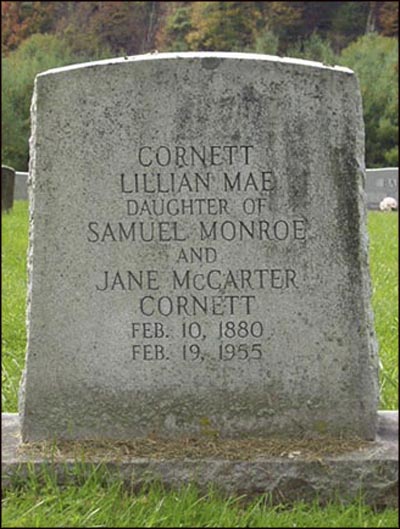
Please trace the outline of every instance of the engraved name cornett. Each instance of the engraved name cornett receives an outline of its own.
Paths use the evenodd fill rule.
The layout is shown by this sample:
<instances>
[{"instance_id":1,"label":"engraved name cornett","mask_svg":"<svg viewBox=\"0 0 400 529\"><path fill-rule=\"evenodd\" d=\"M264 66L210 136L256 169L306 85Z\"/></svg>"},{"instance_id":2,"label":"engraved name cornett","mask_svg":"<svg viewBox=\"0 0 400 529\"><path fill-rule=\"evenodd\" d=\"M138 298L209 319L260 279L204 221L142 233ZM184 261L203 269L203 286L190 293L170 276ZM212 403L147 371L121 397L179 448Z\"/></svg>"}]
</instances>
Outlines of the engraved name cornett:
<instances>
[{"instance_id":1,"label":"engraved name cornett","mask_svg":"<svg viewBox=\"0 0 400 529\"><path fill-rule=\"evenodd\" d=\"M268 209L269 201L268 194L275 191L276 185L272 170L224 171L220 174L194 172L193 174L170 172L157 172L120 174L119 181L120 191L124 197L129 196L127 200L127 216L141 218L167 215L173 217L191 215L230 216L233 212L232 206L227 198L214 197L182 198L131 198L132 195L155 194L197 193L210 193L217 190L228 195L232 193L257 193L256 198L248 197L243 199L241 206L243 215L261 214ZM266 219L243 221L226 220L208 222L200 219L197 235L199 241L231 241L256 240L285 241L289 239L303 241L306 237L306 220L302 217L291 219ZM177 146L173 149L163 146L156 147L146 146L138 148L137 161L142 167L157 166L186 166L200 163L205 166L229 165L238 164L248 165L250 161L250 153L254 146L243 145L239 146L213 146L200 148ZM99 222L94 220L88 223L87 241L93 243L134 241L143 242L185 242L189 237L183 225L175 221Z\"/></svg>"},{"instance_id":2,"label":"engraved name cornett","mask_svg":"<svg viewBox=\"0 0 400 529\"><path fill-rule=\"evenodd\" d=\"M129 217L137 216L141 220L132 222L89 221L86 241L91 243L136 242L185 242L190 238L193 243L205 241L296 241L300 244L306 240L306 220L302 217L290 219L280 218L269 219L259 218L268 210L270 194L276 192L276 183L272 170L253 171L249 166L254 145L221 145L194 147L177 146L173 148L147 145L137 148L136 163L142 167L151 167L154 171L119 175L119 193L127 203L127 213ZM116 268L102 271L95 285L97 292L111 292L136 291L142 294L137 300L137 311L144 317L163 316L235 315L241 311L248 315L252 314L256 291L298 289L299 278L295 269L277 266L233 269L218 267L218 251L212 247L182 247L177 253L176 261L178 265L191 264L193 269L161 271L155 269L123 270ZM221 219L210 221L199 219L196 230L191 226L190 233L185 231L185 223L181 220L153 220L154 216L175 216L220 215ZM194 166L200 165L207 167L223 165L234 166L231 171L214 169L206 172L157 172L156 168ZM242 216L257 215L257 220L232 220L228 218L240 207ZM159 291L166 287L178 292L176 296L162 295ZM208 270L198 270L199 263L214 265ZM187 198L192 193L206 194L200 198ZM208 197L211 193L224 195L228 198ZM236 204L230 199L237 195L242 199ZM186 198L175 198L181 192ZM155 197L148 200L147 193Z\"/></svg>"},{"instance_id":3,"label":"engraved name cornett","mask_svg":"<svg viewBox=\"0 0 400 529\"><path fill-rule=\"evenodd\" d=\"M250 164L250 153L255 147L251 145L242 145L238 146L234 145L188 146L189 147L177 145L172 148L163 145L154 147L146 145L142 146L138 149L138 161L141 166L148 167L156 165L164 167L172 164L179 167L186 166L192 166L200 164L204 166L217 166L225 164L231 165L239 163L246 165Z\"/></svg>"}]
</instances>

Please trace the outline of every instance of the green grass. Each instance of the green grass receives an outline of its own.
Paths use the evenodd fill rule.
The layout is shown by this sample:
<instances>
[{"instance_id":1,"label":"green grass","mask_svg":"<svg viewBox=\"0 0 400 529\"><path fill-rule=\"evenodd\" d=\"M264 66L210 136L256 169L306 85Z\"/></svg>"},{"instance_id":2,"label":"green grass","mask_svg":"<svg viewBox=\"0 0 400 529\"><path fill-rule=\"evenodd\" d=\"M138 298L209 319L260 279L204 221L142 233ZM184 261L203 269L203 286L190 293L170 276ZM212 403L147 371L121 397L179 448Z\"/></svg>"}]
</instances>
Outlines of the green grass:
<instances>
[{"instance_id":1,"label":"green grass","mask_svg":"<svg viewBox=\"0 0 400 529\"><path fill-rule=\"evenodd\" d=\"M370 237L370 268L372 283L372 304L374 313L375 327L379 345L380 367L380 409L398 409L398 278L398 214L393 212L370 212L368 218L368 229Z\"/></svg>"},{"instance_id":2,"label":"green grass","mask_svg":"<svg viewBox=\"0 0 400 529\"><path fill-rule=\"evenodd\" d=\"M214 490L203 496L194 486L185 487L178 491L165 492L158 484L136 493L125 489L121 480L105 481L97 468L88 478L79 477L77 468L78 485L58 486L49 476L44 482L32 474L24 483L5 492L3 499L2 527L257 527L398 527L397 510L387 509L378 513L374 512L361 501L345 506L337 502L322 508L315 504L297 503L290 508L270 505L267 499L261 496L251 504L244 503L242 498L222 498ZM2 395L3 411L17 412L17 399L20 377L24 362L26 342L25 319L26 289L26 253L28 237L28 214L26 202L16 202L12 213L2 215ZM398 281L397 234L397 213L370 212L368 219L370 238L370 261L373 290L372 303L375 315L375 326L380 347L381 369L380 374L381 396L380 409L398 409L397 378L398 311L397 304Z\"/></svg>"},{"instance_id":3,"label":"green grass","mask_svg":"<svg viewBox=\"0 0 400 529\"><path fill-rule=\"evenodd\" d=\"M28 238L28 206L27 201L16 201L11 212L2 214L2 293L1 297L2 305L2 411L17 412L17 398L20 379L25 359L26 337L26 324L25 326L27 283L26 266Z\"/></svg>"},{"instance_id":4,"label":"green grass","mask_svg":"<svg viewBox=\"0 0 400 529\"><path fill-rule=\"evenodd\" d=\"M376 512L359 500L347 506L336 503L332 503L322 508L316 502L309 504L299 502L290 507L273 506L265 496L261 496L251 501L245 501L244 497L223 497L216 491L211 489L205 494L201 494L197 488L191 485L172 491L168 491L158 484L143 488L139 493L127 489L121 480L103 480L104 474L99 468L83 480L79 480L79 470L77 474L77 485L57 486L50 476L40 481L33 474L27 479L22 487L7 491L3 499L2 527L224 527L398 527L397 512L394 508Z\"/></svg>"}]
</instances>

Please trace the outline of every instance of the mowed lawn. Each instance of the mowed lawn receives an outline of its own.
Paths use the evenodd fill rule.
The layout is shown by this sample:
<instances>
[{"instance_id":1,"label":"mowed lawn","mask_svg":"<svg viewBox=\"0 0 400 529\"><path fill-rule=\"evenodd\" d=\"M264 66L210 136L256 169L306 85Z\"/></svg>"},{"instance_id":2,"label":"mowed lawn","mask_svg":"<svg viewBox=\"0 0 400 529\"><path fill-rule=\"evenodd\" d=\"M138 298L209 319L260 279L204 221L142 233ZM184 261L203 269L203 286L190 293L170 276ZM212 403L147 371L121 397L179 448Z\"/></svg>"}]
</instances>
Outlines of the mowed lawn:
<instances>
[{"instance_id":1,"label":"mowed lawn","mask_svg":"<svg viewBox=\"0 0 400 529\"><path fill-rule=\"evenodd\" d=\"M186 487L179 491L167 492L157 485L136 493L126 490L121 481L105 482L99 468L88 478L82 478L79 487L72 485L60 487L49 477L43 482L32 476L13 490L4 492L3 500L2 527L11 527L210 527L398 527L397 511L392 509L374 512L360 501L350 505L333 504L323 508L299 503L289 509L278 506L272 507L262 496L251 503L243 502L243 498L222 498L215 491L203 496L193 487ZM16 202L12 212L2 216L2 412L16 412L19 384L25 356L26 338L25 316L26 312L26 265L28 234L28 207L26 202ZM398 409L398 364L397 360L398 338L398 214L394 212L368 212L368 225L370 240L370 265L373 289L372 302L380 353L380 409Z\"/></svg>"}]
</instances>

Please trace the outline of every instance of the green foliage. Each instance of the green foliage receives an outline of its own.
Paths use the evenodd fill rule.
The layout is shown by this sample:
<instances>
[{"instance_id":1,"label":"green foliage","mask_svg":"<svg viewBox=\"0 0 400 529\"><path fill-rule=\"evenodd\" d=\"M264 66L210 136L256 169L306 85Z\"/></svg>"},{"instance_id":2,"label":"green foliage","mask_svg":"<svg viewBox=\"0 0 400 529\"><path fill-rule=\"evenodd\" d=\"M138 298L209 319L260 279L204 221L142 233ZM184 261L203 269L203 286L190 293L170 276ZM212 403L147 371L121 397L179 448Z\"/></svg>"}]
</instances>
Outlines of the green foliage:
<instances>
[{"instance_id":1,"label":"green foliage","mask_svg":"<svg viewBox=\"0 0 400 529\"><path fill-rule=\"evenodd\" d=\"M193 29L191 21L191 8L188 6L179 6L169 14L166 18L163 34L159 36L157 48L163 51L187 51L189 47L186 41L186 35Z\"/></svg>"},{"instance_id":2,"label":"green foliage","mask_svg":"<svg viewBox=\"0 0 400 529\"><path fill-rule=\"evenodd\" d=\"M313 33L310 37L303 40L299 40L293 45L288 48L286 54L287 56L322 62L329 65L333 65L337 63L337 59L328 40L324 39L317 33Z\"/></svg>"},{"instance_id":3,"label":"green foliage","mask_svg":"<svg viewBox=\"0 0 400 529\"><path fill-rule=\"evenodd\" d=\"M343 48L356 38L364 34L366 28L368 13L368 2L353 2L341 2L332 14L331 29L329 33L329 38L335 50L339 50Z\"/></svg>"},{"instance_id":4,"label":"green foliage","mask_svg":"<svg viewBox=\"0 0 400 529\"><path fill-rule=\"evenodd\" d=\"M398 41L394 38L384 37L375 33L371 33L362 37L344 49L340 57L340 64L347 66L354 70L359 79L363 103L363 111L366 134L366 166L372 167L398 166Z\"/></svg>"},{"instance_id":5,"label":"green foliage","mask_svg":"<svg viewBox=\"0 0 400 529\"><path fill-rule=\"evenodd\" d=\"M214 51L242 51L247 47L253 43L258 24L260 21L260 10L256 2L192 2L191 15L191 24L194 29L186 35L186 40L191 50Z\"/></svg>"},{"instance_id":6,"label":"green foliage","mask_svg":"<svg viewBox=\"0 0 400 529\"><path fill-rule=\"evenodd\" d=\"M270 32L279 39L279 50L281 54L285 54L288 45L292 43L300 33L302 35L303 17L303 11L304 9L303 2L283 2L276 1L272 2L261 2L261 14L264 25L263 30L256 35L256 40L262 36L263 31Z\"/></svg>"},{"instance_id":7,"label":"green foliage","mask_svg":"<svg viewBox=\"0 0 400 529\"><path fill-rule=\"evenodd\" d=\"M23 41L17 50L9 53L7 57L3 58L2 67L2 164L8 165L20 171L28 171L30 124L30 108L35 76L39 73L49 69L83 61L83 57L74 55L64 40L54 35L46 35L36 34Z\"/></svg>"},{"instance_id":8,"label":"green foliage","mask_svg":"<svg viewBox=\"0 0 400 529\"><path fill-rule=\"evenodd\" d=\"M9 165L19 170L27 170L28 162L28 142L30 130L29 112L33 90L34 79L36 74L54 67L72 62L69 51L60 40L53 36L37 34L25 40L15 52L11 52L2 62L2 104L3 108L2 125L2 163Z\"/></svg>"},{"instance_id":9,"label":"green foliage","mask_svg":"<svg viewBox=\"0 0 400 529\"><path fill-rule=\"evenodd\" d=\"M322 38L326 39L331 31L333 18L342 3L343 4L346 2L334 2L309 1L305 2L301 2L302 7L301 16L301 28L297 35L306 38L310 37L313 33L317 32Z\"/></svg>"},{"instance_id":10,"label":"green foliage","mask_svg":"<svg viewBox=\"0 0 400 529\"><path fill-rule=\"evenodd\" d=\"M266 30L256 37L255 44L255 52L272 55L277 55L279 47L279 37L270 30Z\"/></svg>"}]
</instances>

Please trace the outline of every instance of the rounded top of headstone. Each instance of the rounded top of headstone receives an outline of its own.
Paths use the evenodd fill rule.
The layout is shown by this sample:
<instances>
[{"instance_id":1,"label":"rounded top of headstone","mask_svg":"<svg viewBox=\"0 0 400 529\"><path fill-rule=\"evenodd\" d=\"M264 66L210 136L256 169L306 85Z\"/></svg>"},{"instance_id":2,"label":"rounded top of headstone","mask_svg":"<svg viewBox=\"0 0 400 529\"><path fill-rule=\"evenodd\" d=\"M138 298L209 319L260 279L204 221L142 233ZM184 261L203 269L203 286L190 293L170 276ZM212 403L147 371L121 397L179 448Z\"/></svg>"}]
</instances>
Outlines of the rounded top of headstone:
<instances>
[{"instance_id":1,"label":"rounded top of headstone","mask_svg":"<svg viewBox=\"0 0 400 529\"><path fill-rule=\"evenodd\" d=\"M212 51L202 52L177 52L159 53L155 51L146 54L120 57L70 65L45 71L39 74L39 76L64 72L86 67L107 66L116 64L146 61L180 59L199 59L201 60L208 59L210 63L210 68L216 67L221 60L241 60L262 62L263 61L285 64L306 66L337 71L349 74L355 74L350 68L334 65L328 65L320 62L312 61L296 58L275 56L255 53L223 52Z\"/></svg>"},{"instance_id":2,"label":"rounded top of headstone","mask_svg":"<svg viewBox=\"0 0 400 529\"><path fill-rule=\"evenodd\" d=\"M2 170L6 170L10 171L15 172L15 169L11 167L6 165L3 165L1 166Z\"/></svg>"},{"instance_id":3,"label":"rounded top of headstone","mask_svg":"<svg viewBox=\"0 0 400 529\"><path fill-rule=\"evenodd\" d=\"M367 171L376 172L393 171L397 171L398 173L398 167L385 167L381 168L367 168Z\"/></svg>"}]
</instances>

